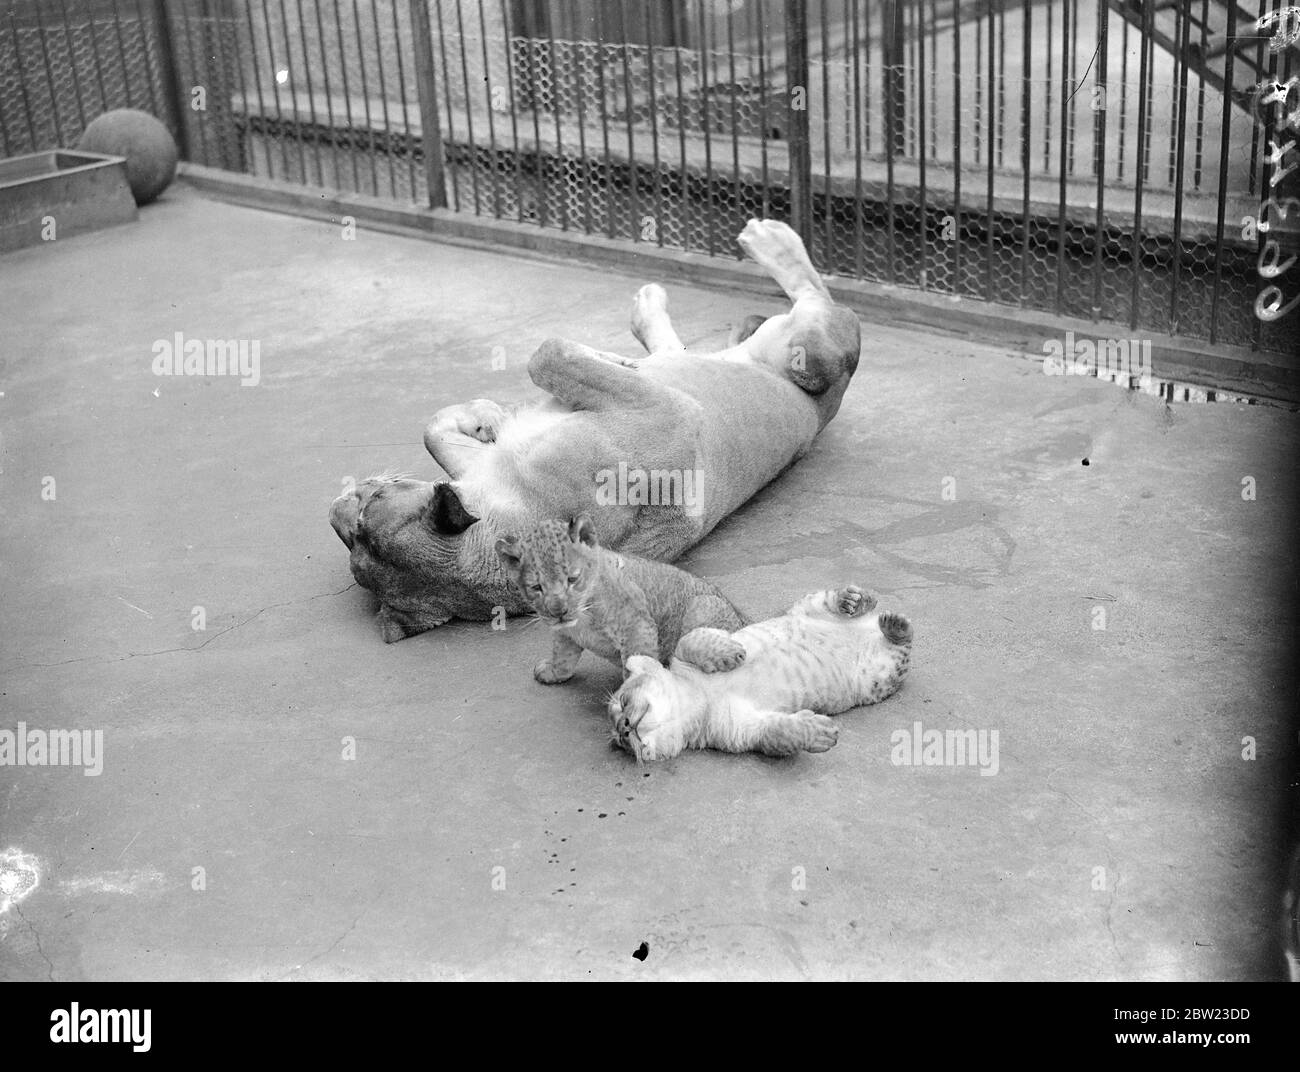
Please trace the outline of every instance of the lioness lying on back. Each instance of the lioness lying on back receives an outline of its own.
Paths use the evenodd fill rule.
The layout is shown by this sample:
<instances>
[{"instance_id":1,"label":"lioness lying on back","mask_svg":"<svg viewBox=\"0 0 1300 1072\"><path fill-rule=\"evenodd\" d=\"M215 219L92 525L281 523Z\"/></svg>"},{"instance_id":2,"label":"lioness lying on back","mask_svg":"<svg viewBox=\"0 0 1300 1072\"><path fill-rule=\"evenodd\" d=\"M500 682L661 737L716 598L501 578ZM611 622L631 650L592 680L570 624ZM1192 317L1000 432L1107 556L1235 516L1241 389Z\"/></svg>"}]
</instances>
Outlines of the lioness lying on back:
<instances>
[{"instance_id":1,"label":"lioness lying on back","mask_svg":"<svg viewBox=\"0 0 1300 1072\"><path fill-rule=\"evenodd\" d=\"M745 624L740 614L714 585L675 567L600 548L590 516L582 515L568 523L549 519L518 535L510 535L497 540L496 549L508 577L540 618L552 622L553 654L533 668L535 678L546 685L570 679L584 649L624 666L635 655L666 662L683 635L704 626L729 632ZM732 669L743 659L743 648L724 643L707 655L700 653L700 666L708 671Z\"/></svg>"}]
</instances>

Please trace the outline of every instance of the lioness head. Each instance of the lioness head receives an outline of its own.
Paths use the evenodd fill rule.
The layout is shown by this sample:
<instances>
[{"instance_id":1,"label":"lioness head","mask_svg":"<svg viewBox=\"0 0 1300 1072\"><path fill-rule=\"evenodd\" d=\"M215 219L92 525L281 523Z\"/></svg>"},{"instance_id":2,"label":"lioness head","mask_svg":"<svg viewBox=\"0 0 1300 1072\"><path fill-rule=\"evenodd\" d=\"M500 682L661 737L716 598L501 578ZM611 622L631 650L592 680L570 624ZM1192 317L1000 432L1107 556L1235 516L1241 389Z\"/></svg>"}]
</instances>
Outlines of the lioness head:
<instances>
[{"instance_id":1,"label":"lioness head","mask_svg":"<svg viewBox=\"0 0 1300 1072\"><path fill-rule=\"evenodd\" d=\"M379 620L384 640L391 643L442 624L454 617L479 620L491 619L498 606L513 614L522 609L519 598L508 583L496 555L493 536L466 506L452 483L377 476L366 480L334 500L330 512L331 525L350 551L351 570L356 581L379 596Z\"/></svg>"}]
</instances>

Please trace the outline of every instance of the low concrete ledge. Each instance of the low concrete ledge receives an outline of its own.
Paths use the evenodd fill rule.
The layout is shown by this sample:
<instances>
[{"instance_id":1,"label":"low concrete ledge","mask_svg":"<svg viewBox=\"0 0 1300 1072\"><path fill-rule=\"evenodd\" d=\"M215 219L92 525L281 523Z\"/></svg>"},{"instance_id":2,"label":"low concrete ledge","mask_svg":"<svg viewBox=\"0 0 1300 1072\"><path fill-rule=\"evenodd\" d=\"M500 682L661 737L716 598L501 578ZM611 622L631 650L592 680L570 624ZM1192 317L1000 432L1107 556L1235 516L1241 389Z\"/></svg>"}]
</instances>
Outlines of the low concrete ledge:
<instances>
[{"instance_id":1,"label":"low concrete ledge","mask_svg":"<svg viewBox=\"0 0 1300 1072\"><path fill-rule=\"evenodd\" d=\"M435 238L439 241L481 249L502 248L543 259L585 263L624 272L641 280L675 280L713 288L744 289L776 295L780 293L764 271L748 261L693 253L528 224L397 203L361 194L309 187L184 163L179 176L192 187L232 203L335 222L347 215L373 229ZM1251 395L1288 402L1300 402L1300 356L1270 353L1133 329L1118 323L1057 316L1051 313L832 276L825 277L832 295L865 318L966 337L985 345L1000 346L1035 359L1044 359L1054 342L1064 345L1067 340L1138 340L1149 345L1152 375L1159 379L1199 385L1214 391Z\"/></svg>"}]
</instances>

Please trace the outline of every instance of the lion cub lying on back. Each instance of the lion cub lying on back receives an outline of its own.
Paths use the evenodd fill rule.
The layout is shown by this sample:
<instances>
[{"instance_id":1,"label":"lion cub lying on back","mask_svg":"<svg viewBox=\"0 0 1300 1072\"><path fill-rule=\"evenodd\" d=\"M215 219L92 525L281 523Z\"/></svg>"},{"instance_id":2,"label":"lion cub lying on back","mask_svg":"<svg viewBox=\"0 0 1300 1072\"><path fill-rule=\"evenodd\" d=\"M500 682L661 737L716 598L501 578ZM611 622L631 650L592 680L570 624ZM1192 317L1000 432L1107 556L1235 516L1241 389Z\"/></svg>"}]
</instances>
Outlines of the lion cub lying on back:
<instances>
[{"instance_id":1,"label":"lion cub lying on back","mask_svg":"<svg viewBox=\"0 0 1300 1072\"><path fill-rule=\"evenodd\" d=\"M731 632L745 625L741 615L713 584L672 566L600 548L591 519L584 514L567 523L548 519L527 532L498 539L495 548L509 578L540 618L553 624L553 654L536 665L533 676L543 684L561 683L571 678L583 650L588 650L625 668L629 659L639 655L666 663L683 635L702 627ZM744 648L722 639L695 664L707 672L732 670L744 659Z\"/></svg>"},{"instance_id":2,"label":"lion cub lying on back","mask_svg":"<svg viewBox=\"0 0 1300 1072\"><path fill-rule=\"evenodd\" d=\"M908 619L896 613L876 611L876 598L853 584L844 588L813 593L796 603L785 615L751 625L727 637L702 628L682 637L669 669L644 657L629 660L629 676L608 703L614 741L642 762L669 759L687 748L788 755L802 751L823 752L837 744L838 728L827 715L882 701L898 690L909 668L913 632ZM719 644L740 645L748 657L731 672L702 672Z\"/></svg>"}]
</instances>

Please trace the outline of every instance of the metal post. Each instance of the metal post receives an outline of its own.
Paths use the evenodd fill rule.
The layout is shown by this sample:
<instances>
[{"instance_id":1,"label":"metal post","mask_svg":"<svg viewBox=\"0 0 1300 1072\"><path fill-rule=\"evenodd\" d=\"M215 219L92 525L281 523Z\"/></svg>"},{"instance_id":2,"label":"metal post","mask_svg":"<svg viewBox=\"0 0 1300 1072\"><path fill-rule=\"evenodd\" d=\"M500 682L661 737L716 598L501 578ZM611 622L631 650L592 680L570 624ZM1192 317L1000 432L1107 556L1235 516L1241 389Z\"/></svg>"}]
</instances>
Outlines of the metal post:
<instances>
[{"instance_id":1,"label":"metal post","mask_svg":"<svg viewBox=\"0 0 1300 1072\"><path fill-rule=\"evenodd\" d=\"M154 0L151 14L158 31L159 57L163 90L171 93L171 110L176 119L177 142L181 158L191 160L191 150L185 118L188 96L180 81L180 74L176 64L172 32L163 0Z\"/></svg>"},{"instance_id":2,"label":"metal post","mask_svg":"<svg viewBox=\"0 0 1300 1072\"><path fill-rule=\"evenodd\" d=\"M424 160L430 208L447 208L436 80L433 61L433 47L427 0L410 0L411 21L413 29L415 65L415 73L421 120Z\"/></svg>"},{"instance_id":3,"label":"metal post","mask_svg":"<svg viewBox=\"0 0 1300 1072\"><path fill-rule=\"evenodd\" d=\"M807 248L811 249L812 229L812 205L811 196L812 166L808 106L809 86L809 68L807 26L807 0L785 0L785 19L788 83L787 107L789 131L789 165L791 196L791 224Z\"/></svg>"}]
</instances>

